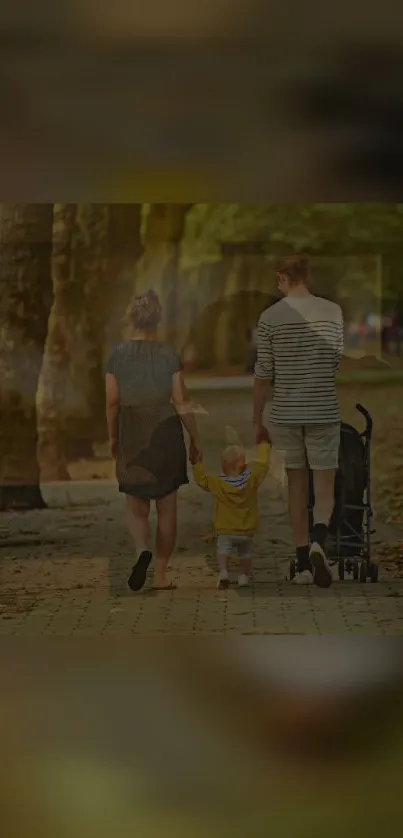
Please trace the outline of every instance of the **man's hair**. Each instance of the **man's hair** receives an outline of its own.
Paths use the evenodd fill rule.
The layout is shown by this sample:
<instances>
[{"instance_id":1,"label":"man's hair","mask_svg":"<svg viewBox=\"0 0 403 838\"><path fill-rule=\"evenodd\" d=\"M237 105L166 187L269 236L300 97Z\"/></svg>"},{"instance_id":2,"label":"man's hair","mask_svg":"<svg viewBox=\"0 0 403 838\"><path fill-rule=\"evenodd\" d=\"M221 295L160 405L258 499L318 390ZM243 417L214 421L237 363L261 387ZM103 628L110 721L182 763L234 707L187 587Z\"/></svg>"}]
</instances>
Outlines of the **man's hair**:
<instances>
[{"instance_id":1,"label":"man's hair","mask_svg":"<svg viewBox=\"0 0 403 838\"><path fill-rule=\"evenodd\" d=\"M284 257L278 260L275 266L276 273L285 275L289 281L290 285L297 285L301 283L306 283L309 279L309 257L304 254L298 254L290 256Z\"/></svg>"}]
</instances>

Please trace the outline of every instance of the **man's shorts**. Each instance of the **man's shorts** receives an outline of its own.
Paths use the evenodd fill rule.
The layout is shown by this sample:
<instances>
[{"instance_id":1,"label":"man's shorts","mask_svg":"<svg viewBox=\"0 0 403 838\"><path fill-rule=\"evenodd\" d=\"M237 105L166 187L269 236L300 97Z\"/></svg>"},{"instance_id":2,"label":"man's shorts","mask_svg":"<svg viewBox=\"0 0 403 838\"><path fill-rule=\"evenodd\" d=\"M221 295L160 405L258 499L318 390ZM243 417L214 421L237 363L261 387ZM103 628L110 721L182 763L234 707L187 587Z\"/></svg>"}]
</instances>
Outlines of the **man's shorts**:
<instances>
[{"instance_id":1,"label":"man's shorts","mask_svg":"<svg viewBox=\"0 0 403 838\"><path fill-rule=\"evenodd\" d=\"M338 468L341 423L324 424L290 425L275 423L269 423L269 432L273 446L284 458L285 469L301 469L308 466L313 470L329 470Z\"/></svg>"},{"instance_id":2,"label":"man's shorts","mask_svg":"<svg viewBox=\"0 0 403 838\"><path fill-rule=\"evenodd\" d=\"M217 556L223 556L230 558L237 554L238 558L246 560L251 558L253 536L251 535L219 534L217 540Z\"/></svg>"}]
</instances>

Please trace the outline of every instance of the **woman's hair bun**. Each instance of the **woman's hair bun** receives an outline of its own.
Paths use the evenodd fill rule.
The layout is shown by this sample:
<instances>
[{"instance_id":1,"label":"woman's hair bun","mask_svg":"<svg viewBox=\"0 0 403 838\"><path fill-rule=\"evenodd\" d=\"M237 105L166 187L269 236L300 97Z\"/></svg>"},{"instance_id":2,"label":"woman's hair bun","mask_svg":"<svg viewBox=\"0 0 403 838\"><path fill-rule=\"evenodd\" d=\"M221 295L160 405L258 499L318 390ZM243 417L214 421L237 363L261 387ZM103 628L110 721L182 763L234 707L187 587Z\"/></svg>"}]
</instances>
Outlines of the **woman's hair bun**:
<instances>
[{"instance_id":1,"label":"woman's hair bun","mask_svg":"<svg viewBox=\"0 0 403 838\"><path fill-rule=\"evenodd\" d=\"M131 304L131 315L134 328L138 330L151 331L157 328L161 318L161 306L158 295L153 289L149 289L145 294L134 297Z\"/></svg>"}]
</instances>

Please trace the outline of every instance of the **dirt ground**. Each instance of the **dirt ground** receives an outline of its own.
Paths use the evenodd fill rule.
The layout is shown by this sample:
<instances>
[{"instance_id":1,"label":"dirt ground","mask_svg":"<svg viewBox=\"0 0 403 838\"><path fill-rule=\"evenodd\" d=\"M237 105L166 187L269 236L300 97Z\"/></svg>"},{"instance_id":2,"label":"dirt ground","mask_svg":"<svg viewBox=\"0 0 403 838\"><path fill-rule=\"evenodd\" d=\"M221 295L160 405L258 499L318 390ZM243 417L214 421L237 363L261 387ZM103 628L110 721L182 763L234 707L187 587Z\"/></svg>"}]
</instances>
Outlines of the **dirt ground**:
<instances>
[{"instance_id":1,"label":"dirt ground","mask_svg":"<svg viewBox=\"0 0 403 838\"><path fill-rule=\"evenodd\" d=\"M178 547L172 562L172 578L178 583L178 591L156 595L130 595L125 582L133 560L133 549L125 527L123 499L117 491L113 477L113 464L104 449L94 461L70 464L71 483L44 485L43 492L50 508L41 512L1 514L0 524L0 634L37 634L172 633L189 634L224 633L259 634L353 632L402 633L403 623L403 531L403 445L402 422L403 392L400 388L351 386L340 389L343 419L363 428L355 403L360 402L373 414L374 426L372 453L372 480L375 520L374 553L381 565L380 584L360 586L350 580L332 585L331 591L295 592L285 581L291 548L285 493L276 461L261 493L261 531L257 537L253 589L245 596L234 590L220 600L215 589L216 571L213 546L203 543L203 536L211 530L211 499L192 484L180 490ZM250 393L224 391L191 394L200 405L199 421L207 469L217 470L221 448L233 433L252 451Z\"/></svg>"}]
</instances>

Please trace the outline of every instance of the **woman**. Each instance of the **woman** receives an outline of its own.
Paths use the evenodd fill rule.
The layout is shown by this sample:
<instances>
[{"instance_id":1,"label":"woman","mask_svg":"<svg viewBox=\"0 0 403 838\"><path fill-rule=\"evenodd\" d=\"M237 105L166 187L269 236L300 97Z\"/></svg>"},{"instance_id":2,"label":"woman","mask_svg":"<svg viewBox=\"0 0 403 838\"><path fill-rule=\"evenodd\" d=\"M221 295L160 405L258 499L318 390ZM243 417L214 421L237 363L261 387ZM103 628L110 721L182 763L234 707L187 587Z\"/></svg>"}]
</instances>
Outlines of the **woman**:
<instances>
[{"instance_id":1,"label":"woman","mask_svg":"<svg viewBox=\"0 0 403 838\"><path fill-rule=\"evenodd\" d=\"M158 297L152 290L145 295L134 299L131 311L132 337L115 348L107 364L106 381L107 418L111 451L116 461L116 473L120 492L125 493L129 528L134 541L138 557L128 581L129 587L136 592L144 586L152 555L149 546L149 520L151 500L155 500L158 518L155 561L154 590L166 590L175 587L167 581L166 571L176 541L177 511L177 489L188 482L187 471L187 457L182 425L186 428L192 446L199 450L196 422L190 408L179 357L172 348L156 339L156 333L161 317L161 307Z\"/></svg>"}]
</instances>

